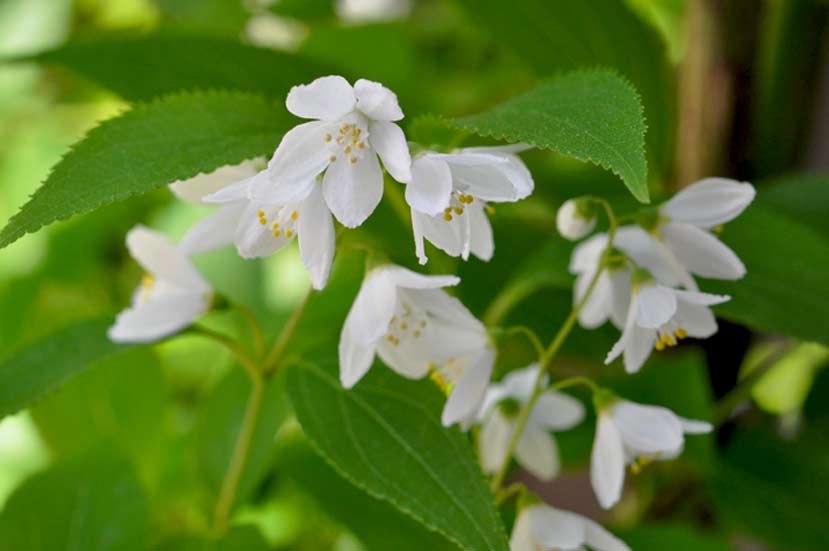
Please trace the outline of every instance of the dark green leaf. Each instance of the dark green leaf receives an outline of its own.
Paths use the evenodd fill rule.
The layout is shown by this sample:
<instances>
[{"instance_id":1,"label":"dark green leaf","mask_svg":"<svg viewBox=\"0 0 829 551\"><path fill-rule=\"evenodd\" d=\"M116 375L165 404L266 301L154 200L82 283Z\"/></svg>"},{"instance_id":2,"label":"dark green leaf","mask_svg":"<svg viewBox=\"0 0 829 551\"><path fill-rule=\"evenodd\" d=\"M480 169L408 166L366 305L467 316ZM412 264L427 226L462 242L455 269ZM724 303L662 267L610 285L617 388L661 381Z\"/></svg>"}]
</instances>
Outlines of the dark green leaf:
<instances>
[{"instance_id":1,"label":"dark green leaf","mask_svg":"<svg viewBox=\"0 0 829 551\"><path fill-rule=\"evenodd\" d=\"M27 480L10 498L0 517L0 539L3 549L33 551L73 550L94 551L144 551L149 548L149 514L147 501L131 465L124 459L108 452L88 455L66 463L59 463Z\"/></svg>"},{"instance_id":2,"label":"dark green leaf","mask_svg":"<svg viewBox=\"0 0 829 551\"><path fill-rule=\"evenodd\" d=\"M95 362L112 356L126 349L125 345L117 344L110 341L106 334L107 327L111 324L111 320L95 320L76 324L57 332L42 340L27 347L12 355L0 364L0 418L15 412L57 388L73 376L90 366Z\"/></svg>"},{"instance_id":3,"label":"dark green leaf","mask_svg":"<svg viewBox=\"0 0 829 551\"><path fill-rule=\"evenodd\" d=\"M307 442L295 437L288 441L284 442L279 453L279 469L315 498L322 508L333 518L341 522L355 534L367 547L367 551L421 551L426 548L432 551L457 551L457 547L438 534L427 530L422 526L387 503L370 496L340 476L322 459L312 451Z\"/></svg>"},{"instance_id":4,"label":"dark green leaf","mask_svg":"<svg viewBox=\"0 0 829 551\"><path fill-rule=\"evenodd\" d=\"M272 154L283 133L292 123L284 109L257 97L236 93L209 92L205 93L175 95L138 107L95 128L58 163L47 180L0 233L0 249L47 224L152 190L178 180L257 156Z\"/></svg>"},{"instance_id":5,"label":"dark green leaf","mask_svg":"<svg viewBox=\"0 0 829 551\"><path fill-rule=\"evenodd\" d=\"M822 235L825 239L829 240L829 217L825 216L829 205L829 175L814 175L793 175L776 178L771 181L762 183L757 200L758 204L764 205L790 217L794 222L806 226Z\"/></svg>"},{"instance_id":6,"label":"dark green leaf","mask_svg":"<svg viewBox=\"0 0 829 551\"><path fill-rule=\"evenodd\" d=\"M452 125L478 134L512 142L524 142L542 149L549 149L585 161L589 161L617 174L636 198L642 202L648 202L647 165L644 152L645 123L639 96L631 86L616 74L608 71L583 71L560 76L483 113L449 121Z\"/></svg>"},{"instance_id":7,"label":"dark green leaf","mask_svg":"<svg viewBox=\"0 0 829 551\"><path fill-rule=\"evenodd\" d=\"M115 92L129 101L146 101L162 95L188 90L222 89L258 93L274 98L283 98L291 86L311 80L327 72L319 65L307 59L271 50L244 45L235 40L192 35L150 34L138 36L113 35L67 43L59 49L40 54L32 59L42 63L60 65Z\"/></svg>"},{"instance_id":8,"label":"dark green leaf","mask_svg":"<svg viewBox=\"0 0 829 551\"><path fill-rule=\"evenodd\" d=\"M679 525L645 524L634 529L621 533L620 536L630 548L639 551L730 551L733 549L728 542L712 536L698 532L685 526Z\"/></svg>"},{"instance_id":9,"label":"dark green leaf","mask_svg":"<svg viewBox=\"0 0 829 551\"><path fill-rule=\"evenodd\" d=\"M564 70L597 66L613 67L630 80L641 94L648 121L648 144L657 166L664 170L668 165L673 146L673 91L670 83L664 45L655 31L632 12L623 0L596 0L584 1L560 0L520 0L511 4L509 9L504 9L503 3L497 0L459 0L469 15L487 29L497 43L505 45L514 52L541 76L549 76ZM594 102L595 106L614 101L609 97Z\"/></svg>"},{"instance_id":10,"label":"dark green leaf","mask_svg":"<svg viewBox=\"0 0 829 551\"><path fill-rule=\"evenodd\" d=\"M468 441L457 429L446 429L440 425L440 412L444 398L428 381L409 381L378 365L354 390L344 390L335 376L335 367L324 368L308 363L288 369L288 390L299 420L308 435L341 474L374 497L389 502L430 529L439 532L464 549L472 551L506 551L508 547L502 524L494 507L493 501Z\"/></svg>"}]
</instances>

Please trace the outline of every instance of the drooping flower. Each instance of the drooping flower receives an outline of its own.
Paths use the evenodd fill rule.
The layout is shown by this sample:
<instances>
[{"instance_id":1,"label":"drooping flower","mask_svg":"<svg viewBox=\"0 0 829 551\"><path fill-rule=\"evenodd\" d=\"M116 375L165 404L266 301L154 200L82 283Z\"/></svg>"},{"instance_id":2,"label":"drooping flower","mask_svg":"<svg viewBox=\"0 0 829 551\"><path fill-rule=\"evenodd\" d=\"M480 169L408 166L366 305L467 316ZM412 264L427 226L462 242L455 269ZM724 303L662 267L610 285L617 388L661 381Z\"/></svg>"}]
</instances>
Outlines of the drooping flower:
<instances>
[{"instance_id":1,"label":"drooping flower","mask_svg":"<svg viewBox=\"0 0 829 551\"><path fill-rule=\"evenodd\" d=\"M296 237L299 242L300 254L315 289L322 289L326 285L335 251L335 234L333 220L324 200L318 180L298 183L293 202L283 205L267 206L251 199L250 190L255 182L268 179L265 171L254 176L228 186L203 198L205 203L221 205L219 209L193 226L184 237L181 246L190 254L209 251L233 243L241 257L248 259L268 256L279 250Z\"/></svg>"},{"instance_id":2,"label":"drooping flower","mask_svg":"<svg viewBox=\"0 0 829 551\"><path fill-rule=\"evenodd\" d=\"M383 266L372 270L366 277L343 326L339 345L340 379L344 387L351 388L362 378L371 366L376 354L392 369L405 377L419 379L431 373L449 394L442 418L444 424L449 425L472 416L477 412L487 387L494 362L494 355L485 327L455 298L450 296L440 288L455 285L460 281L456 276L425 276L398 266Z\"/></svg>"},{"instance_id":3,"label":"drooping flower","mask_svg":"<svg viewBox=\"0 0 829 551\"><path fill-rule=\"evenodd\" d=\"M625 368L628 373L638 372L654 348L661 350L669 346L675 346L677 341L687 337L706 338L717 332L716 318L708 307L728 301L730 297L699 292L673 289L656 284L653 280L649 279L641 283L634 283L629 307L622 335L609 352L605 361L606 365L623 354Z\"/></svg>"},{"instance_id":4,"label":"drooping flower","mask_svg":"<svg viewBox=\"0 0 829 551\"><path fill-rule=\"evenodd\" d=\"M195 204L208 204L203 201L204 197L230 185L253 176L266 167L267 159L259 157L243 161L235 165L225 165L209 173L202 173L188 179L174 182L169 185L170 190L180 199Z\"/></svg>"},{"instance_id":5,"label":"drooping flower","mask_svg":"<svg viewBox=\"0 0 829 551\"><path fill-rule=\"evenodd\" d=\"M709 231L737 217L754 199L756 193L753 185L723 178L706 178L682 190L661 206L652 218L644 221L648 231L641 228L630 228L629 232L637 234L636 238L650 258L639 264L652 271L655 277L665 285L672 286L679 284L690 290L699 289L691 273L706 278L732 280L739 279L745 275L745 266L734 252Z\"/></svg>"},{"instance_id":6,"label":"drooping flower","mask_svg":"<svg viewBox=\"0 0 829 551\"><path fill-rule=\"evenodd\" d=\"M210 309L212 298L212 289L183 251L163 235L142 226L137 226L127 233L126 243L131 256L146 270L147 274L133 296L132 305L118 315L115 323L108 331L109 338L116 342L152 342L175 333L187 326Z\"/></svg>"},{"instance_id":7,"label":"drooping flower","mask_svg":"<svg viewBox=\"0 0 829 551\"><path fill-rule=\"evenodd\" d=\"M358 226L373 212L383 195L383 176L378 157L392 177L401 182L408 182L411 178L411 160L405 136L399 126L393 122L404 118L395 94L377 82L361 79L352 87L342 76L319 77L310 84L292 87L286 101L287 109L296 116L315 120L297 126L285 134L268 166L268 178L258 180L251 189L254 200L267 205L283 205L295 202L304 185L323 173L322 192L329 209L344 226L351 228Z\"/></svg>"},{"instance_id":8,"label":"drooping flower","mask_svg":"<svg viewBox=\"0 0 829 551\"><path fill-rule=\"evenodd\" d=\"M516 153L529 147L520 144L507 146L465 148L450 154L426 152L414 160L412 167L412 180L406 187L406 199L411 208L412 221L417 257L422 265L428 261L424 248L424 238L451 256L459 256L466 260L470 253L486 261L492 257L494 246L491 226L485 212L489 202L512 202L525 198L533 191L534 183L531 174Z\"/></svg>"},{"instance_id":9,"label":"drooping flower","mask_svg":"<svg viewBox=\"0 0 829 551\"><path fill-rule=\"evenodd\" d=\"M551 391L540 395L532 409L515 451L515 458L522 467L541 480L551 480L558 475L560 468L559 454L555 439L549 432L567 430L579 424L584 417L584 408L579 401L563 393ZM512 372L500 382L489 386L478 417L483 424L479 439L479 452L483 469L488 473L496 473L502 466L514 431L518 412L529 400L533 391L539 368L536 363L525 368Z\"/></svg>"},{"instance_id":10,"label":"drooping flower","mask_svg":"<svg viewBox=\"0 0 829 551\"><path fill-rule=\"evenodd\" d=\"M627 545L592 519L570 512L554 508L542 503L522 508L517 517L510 539L510 551L583 551L587 546L595 551L631 551Z\"/></svg>"},{"instance_id":11,"label":"drooping flower","mask_svg":"<svg viewBox=\"0 0 829 551\"><path fill-rule=\"evenodd\" d=\"M556 217L556 222L557 228L560 234L567 239L575 241L586 236L595 228L597 220L597 209L594 203L589 199L582 198L578 199L570 199L564 202L558 210Z\"/></svg>"},{"instance_id":12,"label":"drooping flower","mask_svg":"<svg viewBox=\"0 0 829 551\"><path fill-rule=\"evenodd\" d=\"M623 328L629 305L631 293L631 270L626 262L615 262L607 266L602 266L603 254L607 245L608 236L604 233L594 236L574 248L568 271L576 275L573 297L574 306L581 303L597 271L601 270L591 293L579 311L578 320L583 327L590 329L601 326L609 319L619 329ZM624 250L625 235L623 231L616 235L615 245Z\"/></svg>"},{"instance_id":13,"label":"drooping flower","mask_svg":"<svg viewBox=\"0 0 829 551\"><path fill-rule=\"evenodd\" d=\"M598 411L597 428L591 458L591 482L599 502L605 509L611 508L620 499L625 477L625 466L630 465L633 470L638 470L649 461L674 459L682 452L684 445L684 434L702 434L712 431L712 426L705 422L681 418L666 408L639 404L623 400L612 400Z\"/></svg>"}]
</instances>

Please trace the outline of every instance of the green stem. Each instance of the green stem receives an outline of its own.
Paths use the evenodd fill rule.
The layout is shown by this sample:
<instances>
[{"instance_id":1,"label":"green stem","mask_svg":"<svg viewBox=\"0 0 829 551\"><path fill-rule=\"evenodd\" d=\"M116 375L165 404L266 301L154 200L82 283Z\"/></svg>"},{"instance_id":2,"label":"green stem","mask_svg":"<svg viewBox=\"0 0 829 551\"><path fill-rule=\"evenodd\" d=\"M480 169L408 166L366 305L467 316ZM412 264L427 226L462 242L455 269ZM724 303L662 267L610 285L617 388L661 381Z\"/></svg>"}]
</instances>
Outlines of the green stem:
<instances>
[{"instance_id":1,"label":"green stem","mask_svg":"<svg viewBox=\"0 0 829 551\"><path fill-rule=\"evenodd\" d=\"M499 491L496 497L496 505L500 506L502 504L506 501L517 495L522 496L526 491L526 486L522 483L515 483Z\"/></svg>"},{"instance_id":2,"label":"green stem","mask_svg":"<svg viewBox=\"0 0 829 551\"><path fill-rule=\"evenodd\" d=\"M544 354L545 348L536 334L533 330L526 326L514 326L506 330L505 334L509 336L516 334L524 334L534 347L539 358Z\"/></svg>"},{"instance_id":3,"label":"green stem","mask_svg":"<svg viewBox=\"0 0 829 551\"><path fill-rule=\"evenodd\" d=\"M590 378L582 376L577 376L565 379L548 387L548 390L560 390L574 386L584 386L589 388L594 393L599 390L599 386Z\"/></svg>"},{"instance_id":4,"label":"green stem","mask_svg":"<svg viewBox=\"0 0 829 551\"><path fill-rule=\"evenodd\" d=\"M258 322L254 314L246 307L237 303L233 303L232 306L248 324L253 335L255 349L257 356L261 358L264 352L264 340L262 332Z\"/></svg>"},{"instance_id":5,"label":"green stem","mask_svg":"<svg viewBox=\"0 0 829 551\"><path fill-rule=\"evenodd\" d=\"M545 377L553 360L573 328L578 318L578 314L591 295L606 264L611 256L617 225L616 219L609 204L601 198L594 198L604 209L608 217L610 225L607 244L603 252L599 267L592 276L585 294L572 310L550 344L539 359L539 369L531 396L522 408L517 419L502 463L491 484L492 491L497 495L503 483L509 464L528 421L531 412L537 400L544 390L544 383Z\"/></svg>"},{"instance_id":6,"label":"green stem","mask_svg":"<svg viewBox=\"0 0 829 551\"><path fill-rule=\"evenodd\" d=\"M266 378L275 368L285 351L306 309L308 303L313 293L313 288L309 288L306 294L301 301L296 307L280 333L275 343L267 357L263 365L262 372Z\"/></svg>"},{"instance_id":7,"label":"green stem","mask_svg":"<svg viewBox=\"0 0 829 551\"><path fill-rule=\"evenodd\" d=\"M202 336L214 341L228 349L236 358L251 378L259 377L259 368L254 360L243 351L236 341L221 333L206 328L202 326L193 326L189 331L190 333Z\"/></svg>"}]
</instances>

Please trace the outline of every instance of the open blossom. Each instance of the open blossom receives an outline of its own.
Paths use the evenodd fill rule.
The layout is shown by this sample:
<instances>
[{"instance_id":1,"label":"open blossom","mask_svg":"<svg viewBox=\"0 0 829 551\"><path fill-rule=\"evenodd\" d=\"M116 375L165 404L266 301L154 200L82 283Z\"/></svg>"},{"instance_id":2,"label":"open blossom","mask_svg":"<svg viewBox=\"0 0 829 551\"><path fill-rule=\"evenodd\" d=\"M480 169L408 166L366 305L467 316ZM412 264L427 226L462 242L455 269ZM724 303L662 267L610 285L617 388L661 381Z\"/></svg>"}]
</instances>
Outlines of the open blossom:
<instances>
[{"instance_id":1,"label":"open blossom","mask_svg":"<svg viewBox=\"0 0 829 551\"><path fill-rule=\"evenodd\" d=\"M465 148L450 154L427 152L415 159L412 165L412 180L406 187L406 199L411 208L416 254L421 264L427 263L423 240L427 240L451 256L459 256L466 260L470 253L485 261L491 259L494 249L492 230L486 212L488 202L512 202L525 198L533 191L534 183L531 175L521 159L515 153L528 148L524 144L506 146Z\"/></svg>"},{"instance_id":2,"label":"open blossom","mask_svg":"<svg viewBox=\"0 0 829 551\"><path fill-rule=\"evenodd\" d=\"M319 182L315 179L297 184L293 202L282 205L265 205L250 198L250 188L257 181L268 178L264 171L253 176L223 188L203 198L204 203L221 205L219 209L193 226L184 237L181 246L190 254L207 251L234 243L241 257L248 259L269 256L282 248L296 237L299 242L301 258L310 276L313 288L320 290L326 285L335 251L335 234L332 216L325 203Z\"/></svg>"},{"instance_id":3,"label":"open blossom","mask_svg":"<svg viewBox=\"0 0 829 551\"><path fill-rule=\"evenodd\" d=\"M456 276L424 276L398 266L383 266L372 270L366 277L343 326L339 346L340 378L344 387L351 388L362 378L371 366L376 354L393 370L406 377L416 379L431 374L450 393L441 420L446 425L465 420L477 412L489 382L494 362L494 354L485 327L456 299L440 288L455 285L460 281Z\"/></svg>"},{"instance_id":4,"label":"open blossom","mask_svg":"<svg viewBox=\"0 0 829 551\"><path fill-rule=\"evenodd\" d=\"M579 401L565 394L551 391L541 394L534 405L515 450L515 458L522 467L541 480L550 480L559 474L560 464L558 449L554 438L549 432L571 429L584 419L584 408ZM503 464L516 423L515 417L532 395L539 368L536 363L525 368L512 372L499 383L490 385L479 413L479 419L483 424L479 439L479 452L483 469L488 473L496 473Z\"/></svg>"},{"instance_id":5,"label":"open blossom","mask_svg":"<svg viewBox=\"0 0 829 551\"><path fill-rule=\"evenodd\" d=\"M586 517L540 503L520 509L510 539L510 551L582 551L587 547L595 551L631 551L627 545L596 522Z\"/></svg>"},{"instance_id":6,"label":"open blossom","mask_svg":"<svg viewBox=\"0 0 829 551\"><path fill-rule=\"evenodd\" d=\"M650 281L634 286L624 328L620 338L607 355L605 363L609 363L623 354L625 368L628 373L637 372L648 358L652 349L661 350L668 346L675 346L677 341L687 337L706 338L717 332L717 325L714 315L708 307L728 301L731 297L692 291L686 291L668 288Z\"/></svg>"},{"instance_id":7,"label":"open blossom","mask_svg":"<svg viewBox=\"0 0 829 551\"><path fill-rule=\"evenodd\" d=\"M148 272L142 283L133 295L132 306L121 312L108 332L110 339L117 342L152 342L172 334L187 326L210 309L212 298L212 289L183 251L163 235L142 226L137 226L127 234L126 243L131 256Z\"/></svg>"},{"instance_id":8,"label":"open blossom","mask_svg":"<svg viewBox=\"0 0 829 551\"><path fill-rule=\"evenodd\" d=\"M265 158L259 157L243 161L235 165L225 165L209 173L202 173L188 179L174 182L169 185L170 190L180 199L195 204L208 204L203 201L204 197L217 191L229 185L254 176L266 166L267 162Z\"/></svg>"},{"instance_id":9,"label":"open blossom","mask_svg":"<svg viewBox=\"0 0 829 551\"><path fill-rule=\"evenodd\" d=\"M408 182L411 178L411 160L405 136L399 126L393 122L404 118L395 94L377 82L361 79L352 86L341 76L319 77L310 84L292 87L286 100L287 109L296 116L315 120L297 126L285 134L268 166L268 178L259 179L252 188L252 196L259 202L271 206L295 203L304 190L303 186L323 173L322 190L326 204L335 217L346 227L358 227L374 211L383 194L383 176L378 157L392 177L401 182Z\"/></svg>"},{"instance_id":10,"label":"open blossom","mask_svg":"<svg viewBox=\"0 0 829 551\"><path fill-rule=\"evenodd\" d=\"M683 419L664 407L638 404L623 400L615 400L599 412L591 459L591 482L601 507L610 508L620 499L627 465L637 470L648 461L673 459L680 454L684 446L684 434L702 434L712 431L712 426L706 422Z\"/></svg>"},{"instance_id":11,"label":"open blossom","mask_svg":"<svg viewBox=\"0 0 829 551\"><path fill-rule=\"evenodd\" d=\"M742 183L723 178L707 178L685 188L660 207L650 232L638 227L629 229L642 244L639 248L649 257L638 263L650 270L659 281L668 286L681 285L690 290L698 290L692 274L706 278L732 280L741 279L747 270L736 254L709 231L737 217L754 199L756 192L751 183Z\"/></svg>"}]
</instances>

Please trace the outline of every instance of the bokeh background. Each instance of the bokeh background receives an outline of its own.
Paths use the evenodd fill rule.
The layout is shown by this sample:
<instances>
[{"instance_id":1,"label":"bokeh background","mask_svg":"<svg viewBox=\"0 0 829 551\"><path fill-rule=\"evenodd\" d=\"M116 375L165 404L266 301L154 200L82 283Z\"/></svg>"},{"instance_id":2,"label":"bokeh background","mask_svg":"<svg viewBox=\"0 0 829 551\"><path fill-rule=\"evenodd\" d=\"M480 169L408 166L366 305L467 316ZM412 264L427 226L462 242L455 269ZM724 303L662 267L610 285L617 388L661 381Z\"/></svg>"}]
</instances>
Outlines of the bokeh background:
<instances>
[{"instance_id":1,"label":"bokeh background","mask_svg":"<svg viewBox=\"0 0 829 551\"><path fill-rule=\"evenodd\" d=\"M80 62L70 54L39 54L100 37L205 36L298 55L350 76L377 79L396 91L406 114L461 115L480 111L564 69L611 65L636 84L647 107L649 169L653 195L661 197L708 174L728 176L757 183L764 201L809 226L827 247L822 256L800 259L780 282L774 300L795 294L803 270L827 273L829 187L829 3L813 0L601 0L593 17L582 16L576 2L465 0L374 1L362 12L339 9L329 0L0 0L0 224L9 219L74 143L98 122L127 110L134 100L150 100L140 90L141 74L165 63L163 51L111 64L105 47ZM606 520L637 550L829 550L829 350L829 323L811 320L811 334L788 330L786 321L745 325L739 306L715 337L654 358L640 375L627 377L599 361L615 339L614 331L576 332L565 349L561 372L590 373L634 399L671 406L684 416L712 419L720 426L715 436L691 440L684 460L651 466L633 480L620 506L607 516L595 504L585 472L592 436L592 422L558 437L566 474L548 486L516 473L552 503ZM81 484L118 486L138 549L196 549L187 537L209 532L210 512L231 440L216 427L243 408L246 388L230 356L218 346L188 335L152 348L139 348L93 366L32 407L0 421L0 510L16 490L43 509L44 526L79 506L69 499ZM47 228L0 251L0 359L73 322L110 317L126 304L140 274L122 246L126 230L140 222L177 238L209 210L180 202L164 189ZM458 293L474 312L482 316L508 282L524 281L526 298L508 317L549 337L569 311L568 245L555 235L554 212L563 199L586 193L604 193L623 211L635 205L613 174L548 153L531 152L525 157L538 182L536 195L521 204L505 206L495 213L496 257L489 265L475 260L463 265L432 250L429 271L459 272L465 282ZM260 468L248 483L234 522L251 528L238 534L237 549L373 550L369 517L372 504L310 452L281 395L273 395L273 415L289 418L275 428ZM295 246L263 261L243 262L231 249L201 256L197 262L219 291L252 309L274 333L309 286ZM335 346L338 329L362 275L361 252L341 252L326 296L308 317L301 338L318 346ZM415 264L410 234L390 200L351 239L376 245L401 264ZM753 270L751 259L782 253L786 238L751 244L751 227L735 227L736 250ZM531 362L531 350L510 340L498 361L499 374ZM444 138L428 118L407 117L409 133L426 142ZM107 86L106 71L136 73L132 89ZM229 332L243 332L242 321L221 313L209 322ZM0 535L19 515L20 502L0 513ZM128 481L118 478L126 468L135 472Z\"/></svg>"}]
</instances>

